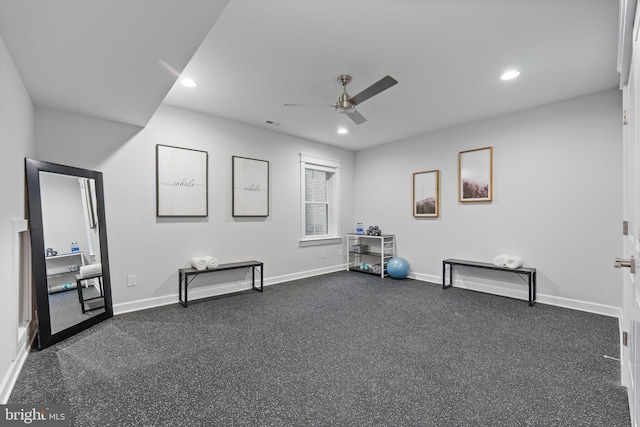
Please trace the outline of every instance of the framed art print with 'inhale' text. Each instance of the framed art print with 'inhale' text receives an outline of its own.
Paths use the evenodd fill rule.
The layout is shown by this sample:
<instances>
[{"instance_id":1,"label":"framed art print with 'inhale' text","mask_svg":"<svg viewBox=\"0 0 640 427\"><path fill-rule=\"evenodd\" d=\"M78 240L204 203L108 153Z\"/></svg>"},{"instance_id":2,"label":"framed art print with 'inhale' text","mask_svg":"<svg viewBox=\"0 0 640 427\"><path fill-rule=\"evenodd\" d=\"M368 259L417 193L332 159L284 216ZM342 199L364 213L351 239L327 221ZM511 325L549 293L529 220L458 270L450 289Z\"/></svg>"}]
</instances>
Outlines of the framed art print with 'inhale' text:
<instances>
[{"instance_id":1,"label":"framed art print with 'inhale' text","mask_svg":"<svg viewBox=\"0 0 640 427\"><path fill-rule=\"evenodd\" d=\"M203 151L157 144L156 149L156 205L158 217L208 217L208 153Z\"/></svg>"},{"instance_id":2,"label":"framed art print with 'inhale' text","mask_svg":"<svg viewBox=\"0 0 640 427\"><path fill-rule=\"evenodd\" d=\"M493 182L492 167L492 147L486 147L477 149L459 152L459 186L458 190L460 202L491 202L493 198L492 186Z\"/></svg>"},{"instance_id":3,"label":"framed art print with 'inhale' text","mask_svg":"<svg viewBox=\"0 0 640 427\"><path fill-rule=\"evenodd\" d=\"M232 156L232 217L267 217L269 214L269 162L267 161L236 156Z\"/></svg>"},{"instance_id":4,"label":"framed art print with 'inhale' text","mask_svg":"<svg viewBox=\"0 0 640 427\"><path fill-rule=\"evenodd\" d=\"M437 218L439 215L439 170L426 171L413 173L413 216L417 218Z\"/></svg>"}]
</instances>

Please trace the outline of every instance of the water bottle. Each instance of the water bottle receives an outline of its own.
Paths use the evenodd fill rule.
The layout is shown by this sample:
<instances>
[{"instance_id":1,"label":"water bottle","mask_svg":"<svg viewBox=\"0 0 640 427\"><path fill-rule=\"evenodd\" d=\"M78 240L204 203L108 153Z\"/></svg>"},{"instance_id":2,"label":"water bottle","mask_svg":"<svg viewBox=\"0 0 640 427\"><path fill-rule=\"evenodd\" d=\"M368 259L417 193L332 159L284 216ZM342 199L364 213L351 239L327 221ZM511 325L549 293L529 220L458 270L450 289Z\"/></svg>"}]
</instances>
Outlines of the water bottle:
<instances>
[{"instance_id":1,"label":"water bottle","mask_svg":"<svg viewBox=\"0 0 640 427\"><path fill-rule=\"evenodd\" d=\"M364 234L364 231L363 226L361 222L358 222L356 228L356 234Z\"/></svg>"}]
</instances>

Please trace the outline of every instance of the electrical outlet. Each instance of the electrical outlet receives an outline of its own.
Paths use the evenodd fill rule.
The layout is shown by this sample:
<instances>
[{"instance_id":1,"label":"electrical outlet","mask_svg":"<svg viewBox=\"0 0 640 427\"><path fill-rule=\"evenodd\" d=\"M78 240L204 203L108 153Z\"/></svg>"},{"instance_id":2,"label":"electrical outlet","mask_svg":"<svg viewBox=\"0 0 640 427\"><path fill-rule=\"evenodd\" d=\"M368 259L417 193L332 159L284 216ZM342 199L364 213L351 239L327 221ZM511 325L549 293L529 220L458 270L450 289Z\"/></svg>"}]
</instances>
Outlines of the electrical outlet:
<instances>
[{"instance_id":1,"label":"electrical outlet","mask_svg":"<svg viewBox=\"0 0 640 427\"><path fill-rule=\"evenodd\" d=\"M130 275L128 276L127 277L127 283L128 287L131 287L136 286L136 275Z\"/></svg>"}]
</instances>

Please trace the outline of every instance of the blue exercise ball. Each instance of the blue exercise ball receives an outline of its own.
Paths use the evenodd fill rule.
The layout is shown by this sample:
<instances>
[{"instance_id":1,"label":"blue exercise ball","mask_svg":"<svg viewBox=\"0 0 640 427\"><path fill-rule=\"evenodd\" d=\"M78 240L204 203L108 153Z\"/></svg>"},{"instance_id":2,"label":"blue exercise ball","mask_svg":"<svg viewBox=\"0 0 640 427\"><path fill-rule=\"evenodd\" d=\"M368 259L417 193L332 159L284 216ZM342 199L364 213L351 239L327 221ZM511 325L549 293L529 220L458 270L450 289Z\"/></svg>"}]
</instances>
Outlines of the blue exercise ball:
<instances>
[{"instance_id":1,"label":"blue exercise ball","mask_svg":"<svg viewBox=\"0 0 640 427\"><path fill-rule=\"evenodd\" d=\"M408 261L406 259L399 257L394 257L388 261L387 266L387 272L389 276L395 279L404 279L408 276L410 268Z\"/></svg>"}]
</instances>

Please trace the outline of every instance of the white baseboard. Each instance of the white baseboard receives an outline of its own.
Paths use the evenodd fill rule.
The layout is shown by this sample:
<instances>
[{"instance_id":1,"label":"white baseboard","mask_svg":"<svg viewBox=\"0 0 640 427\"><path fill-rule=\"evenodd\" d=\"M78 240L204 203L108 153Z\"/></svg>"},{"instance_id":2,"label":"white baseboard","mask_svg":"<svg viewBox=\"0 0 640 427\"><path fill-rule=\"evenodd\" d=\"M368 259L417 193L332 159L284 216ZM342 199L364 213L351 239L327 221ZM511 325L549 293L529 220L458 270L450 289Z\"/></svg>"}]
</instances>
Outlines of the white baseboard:
<instances>
[{"instance_id":1,"label":"white baseboard","mask_svg":"<svg viewBox=\"0 0 640 427\"><path fill-rule=\"evenodd\" d=\"M420 281L424 281L433 283L442 285L442 278L441 276L437 276L420 273L413 272L409 272L408 278L414 279Z\"/></svg>"},{"instance_id":2,"label":"white baseboard","mask_svg":"<svg viewBox=\"0 0 640 427\"><path fill-rule=\"evenodd\" d=\"M544 294L537 292L536 297L536 302L555 306L617 318L621 318L621 308L613 306ZM528 301L528 286L524 285L527 289L512 288L498 286L466 280L464 281L454 279L454 287L476 291ZM442 277L438 276L419 273L410 273L408 277L421 281L430 282L442 287Z\"/></svg>"},{"instance_id":3,"label":"white baseboard","mask_svg":"<svg viewBox=\"0 0 640 427\"><path fill-rule=\"evenodd\" d=\"M223 295L241 291L249 290L253 287L251 281L244 280L217 285L201 286L189 290L189 301L194 301L199 299ZM114 315L116 315L172 304L178 303L178 292L174 294L116 304L113 305ZM306 278L344 270L346 269L346 264L339 265L278 276L268 278L264 278L264 286Z\"/></svg>"},{"instance_id":4,"label":"white baseboard","mask_svg":"<svg viewBox=\"0 0 640 427\"><path fill-rule=\"evenodd\" d=\"M29 332L29 326L25 327L20 327L19 332L18 352L16 357L9 366L9 368L5 374L0 385L0 404L6 404L9 398L21 370L27 357L33 336L30 339Z\"/></svg>"},{"instance_id":5,"label":"white baseboard","mask_svg":"<svg viewBox=\"0 0 640 427\"><path fill-rule=\"evenodd\" d=\"M621 308L607 305L538 293L535 302L618 318L621 316ZM454 287L471 290L528 301L528 289L511 288L491 285L467 280L463 281L454 279ZM247 290L251 289L251 281L240 281L219 285L205 286L189 290L189 300L194 300ZM175 294L123 303L114 304L114 314L121 314L171 304L179 302L177 292ZM346 270L346 263L333 266L272 277L263 279L265 286ZM442 287L442 276L411 272L407 277L420 281L429 282Z\"/></svg>"},{"instance_id":6,"label":"white baseboard","mask_svg":"<svg viewBox=\"0 0 640 427\"><path fill-rule=\"evenodd\" d=\"M618 318L621 318L622 313L622 309L618 307L595 303L584 301L565 298L543 294L537 294L537 302L576 310Z\"/></svg>"},{"instance_id":7,"label":"white baseboard","mask_svg":"<svg viewBox=\"0 0 640 427\"><path fill-rule=\"evenodd\" d=\"M176 294L133 301L123 303L113 304L113 309L114 315L122 314L167 305L178 302L177 292Z\"/></svg>"},{"instance_id":8,"label":"white baseboard","mask_svg":"<svg viewBox=\"0 0 640 427\"><path fill-rule=\"evenodd\" d=\"M301 272L278 276L273 277L265 280L265 285L269 285L291 281L315 276L346 270L346 264L341 264L333 266Z\"/></svg>"}]
</instances>

